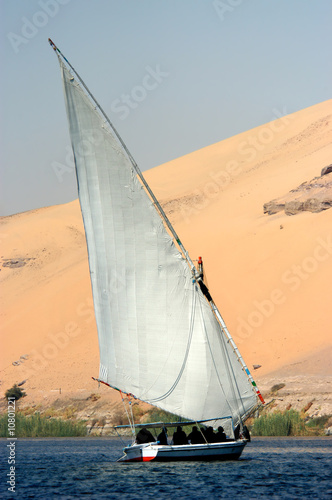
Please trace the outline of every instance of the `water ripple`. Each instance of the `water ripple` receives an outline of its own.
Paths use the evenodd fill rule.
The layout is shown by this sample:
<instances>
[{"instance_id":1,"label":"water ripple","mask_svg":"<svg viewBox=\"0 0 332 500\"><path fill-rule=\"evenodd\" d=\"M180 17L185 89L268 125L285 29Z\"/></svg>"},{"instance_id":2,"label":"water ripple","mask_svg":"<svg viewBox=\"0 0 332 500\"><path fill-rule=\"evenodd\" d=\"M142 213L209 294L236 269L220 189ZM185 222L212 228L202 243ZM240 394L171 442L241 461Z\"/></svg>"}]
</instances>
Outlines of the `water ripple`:
<instances>
[{"instance_id":1,"label":"water ripple","mask_svg":"<svg viewBox=\"0 0 332 500\"><path fill-rule=\"evenodd\" d=\"M33 498L39 500L56 498L66 500L86 498L90 500L107 499L135 500L145 498L149 499L168 500L173 497L184 499L199 499L206 497L213 499L243 498L250 499L293 499L312 498L323 499L332 498L331 479L332 438L256 438L246 448L240 460L227 462L206 462L145 463L125 464L115 462L122 454L122 444L120 440L99 438L77 439L21 439L17 441L16 454L16 492L13 496L7 492L5 481L2 481L0 497L4 499L26 499ZM4 459L0 466L3 479L8 472L8 463ZM5 449L7 440L1 440L1 446Z\"/></svg>"}]
</instances>

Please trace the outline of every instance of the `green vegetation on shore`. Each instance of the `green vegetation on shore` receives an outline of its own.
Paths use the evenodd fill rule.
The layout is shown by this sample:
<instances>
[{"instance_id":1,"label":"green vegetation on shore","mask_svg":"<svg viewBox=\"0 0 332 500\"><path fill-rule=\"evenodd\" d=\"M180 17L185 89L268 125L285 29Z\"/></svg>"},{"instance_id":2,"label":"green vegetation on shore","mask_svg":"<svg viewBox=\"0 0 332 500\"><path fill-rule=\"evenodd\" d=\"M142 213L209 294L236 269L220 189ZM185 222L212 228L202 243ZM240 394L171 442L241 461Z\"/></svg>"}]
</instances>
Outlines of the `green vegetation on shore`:
<instances>
[{"instance_id":1,"label":"green vegetation on shore","mask_svg":"<svg viewBox=\"0 0 332 500\"><path fill-rule=\"evenodd\" d=\"M299 412L291 409L283 412L277 411L273 413L265 413L258 418L254 419L252 418L246 421L252 436L265 436L269 437L278 436L321 436L325 435L325 429L332 424L332 418L330 415L309 419L304 412ZM90 424L82 420L75 420L69 411L55 419L54 414L50 409L44 416L35 411L32 415L30 409L26 409L23 411L16 411L15 420L14 436L19 438L26 437L70 437L87 436L91 431L88 432ZM142 419L135 418L137 423L139 419L142 423L155 422L175 422L174 428L168 428L168 434L170 435L174 432L177 423L180 424L182 419L170 413L157 409L153 409L144 414ZM8 415L6 413L0 416L0 437L10 437L8 431ZM102 435L109 435L109 431L104 434Z\"/></svg>"},{"instance_id":2,"label":"green vegetation on shore","mask_svg":"<svg viewBox=\"0 0 332 500\"><path fill-rule=\"evenodd\" d=\"M252 435L257 436L314 436L325 435L324 428L331 417L329 416L308 419L304 412L301 412L291 409L283 412L277 411L273 413L266 413L255 419L248 420L248 426ZM147 413L144 422L179 422L181 425L181 418L173 414L157 409L153 409ZM176 429L168 428L169 435Z\"/></svg>"},{"instance_id":3,"label":"green vegetation on shore","mask_svg":"<svg viewBox=\"0 0 332 500\"><path fill-rule=\"evenodd\" d=\"M145 416L144 421L144 423L157 422L181 422L182 418L178 416L169 412L155 408L153 409L148 411Z\"/></svg>"},{"instance_id":4,"label":"green vegetation on shore","mask_svg":"<svg viewBox=\"0 0 332 500\"><path fill-rule=\"evenodd\" d=\"M311 436L324 435L324 426L329 419L329 416L308 420L303 413L301 413L292 409L282 412L277 411L273 413L263 415L253 421L250 429L253 436Z\"/></svg>"},{"instance_id":5,"label":"green vegetation on shore","mask_svg":"<svg viewBox=\"0 0 332 500\"><path fill-rule=\"evenodd\" d=\"M155 408L154 408L147 413L144 419L144 423L157 422L171 422L178 423L180 424L184 419L176 415L166 411ZM168 435L171 435L176 430L176 426L172 427L168 427ZM161 432L159 428L158 433Z\"/></svg>"},{"instance_id":6,"label":"green vegetation on shore","mask_svg":"<svg viewBox=\"0 0 332 500\"><path fill-rule=\"evenodd\" d=\"M87 436L86 422L82 421L68 421L61 419L42 416L38 413L30 416L23 415L18 411L15 416L15 437L70 437ZM8 421L7 414L0 416L0 437L10 437L8 433Z\"/></svg>"},{"instance_id":7,"label":"green vegetation on shore","mask_svg":"<svg viewBox=\"0 0 332 500\"><path fill-rule=\"evenodd\" d=\"M16 384L14 384L11 388L6 391L5 396L6 399L13 399L16 401L26 396L26 393Z\"/></svg>"}]
</instances>

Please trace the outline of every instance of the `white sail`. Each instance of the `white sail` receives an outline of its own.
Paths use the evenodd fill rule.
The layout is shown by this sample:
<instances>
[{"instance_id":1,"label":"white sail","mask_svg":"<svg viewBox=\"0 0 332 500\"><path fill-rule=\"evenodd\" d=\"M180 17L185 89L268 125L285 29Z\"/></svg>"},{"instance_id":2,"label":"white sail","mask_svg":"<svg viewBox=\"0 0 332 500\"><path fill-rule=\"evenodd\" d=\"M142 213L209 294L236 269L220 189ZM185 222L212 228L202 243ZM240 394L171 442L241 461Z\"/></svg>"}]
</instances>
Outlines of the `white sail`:
<instances>
[{"instance_id":1,"label":"white sail","mask_svg":"<svg viewBox=\"0 0 332 500\"><path fill-rule=\"evenodd\" d=\"M139 180L128 156L83 89L59 58L61 64L69 126L76 167L80 202L86 233L92 287L100 350L100 379L114 387L166 410L188 419L199 420L232 415L237 419L255 406L257 399L255 391L235 353L222 332L220 326L207 301L194 279L190 268L165 228L160 216Z\"/></svg>"}]
</instances>

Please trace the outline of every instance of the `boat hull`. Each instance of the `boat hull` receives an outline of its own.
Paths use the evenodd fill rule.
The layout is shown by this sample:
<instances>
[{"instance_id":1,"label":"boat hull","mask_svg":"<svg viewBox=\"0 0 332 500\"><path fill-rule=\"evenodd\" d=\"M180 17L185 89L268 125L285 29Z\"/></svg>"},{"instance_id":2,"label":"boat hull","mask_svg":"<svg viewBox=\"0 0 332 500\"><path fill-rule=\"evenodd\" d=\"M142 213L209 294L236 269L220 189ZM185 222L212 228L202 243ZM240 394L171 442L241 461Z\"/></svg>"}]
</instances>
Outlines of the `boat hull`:
<instances>
[{"instance_id":1,"label":"boat hull","mask_svg":"<svg viewBox=\"0 0 332 500\"><path fill-rule=\"evenodd\" d=\"M128 446L124 448L124 456L119 459L120 462L135 462L158 461L197 461L220 460L237 460L240 456L247 442L243 440L219 443L210 443L194 445L159 445L152 443Z\"/></svg>"}]
</instances>

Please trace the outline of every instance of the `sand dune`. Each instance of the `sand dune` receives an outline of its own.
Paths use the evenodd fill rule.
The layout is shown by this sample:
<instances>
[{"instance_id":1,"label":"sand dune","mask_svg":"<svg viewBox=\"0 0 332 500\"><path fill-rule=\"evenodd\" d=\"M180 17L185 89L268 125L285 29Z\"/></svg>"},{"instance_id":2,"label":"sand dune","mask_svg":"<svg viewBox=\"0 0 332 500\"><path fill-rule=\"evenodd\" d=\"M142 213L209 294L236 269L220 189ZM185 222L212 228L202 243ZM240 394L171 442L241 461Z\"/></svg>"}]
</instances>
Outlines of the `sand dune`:
<instances>
[{"instance_id":1,"label":"sand dune","mask_svg":"<svg viewBox=\"0 0 332 500\"><path fill-rule=\"evenodd\" d=\"M264 204L320 174L322 168L332 162L332 101L327 101L200 150L146 172L147 180L164 207L192 258L203 257L208 286L248 366L262 365L253 375L264 385L270 380L294 375L293 366L301 377L332 374L330 356L323 355L331 349L332 326L329 296L332 271L332 210L316 213L305 212L290 218L282 212L271 216L262 213ZM99 387L90 378L98 375L99 366L97 336L93 310L84 232L78 201L69 204L40 209L1 219L1 357L1 388L3 392L14 383L24 381L29 404L52 400L62 394L88 394L99 391L113 399L113 391Z\"/></svg>"},{"instance_id":2,"label":"sand dune","mask_svg":"<svg viewBox=\"0 0 332 500\"><path fill-rule=\"evenodd\" d=\"M328 308L329 279L332 269L331 246L331 230L332 212L328 210L316 214L304 213L291 218L282 213L271 216L264 215L263 206L265 202L320 174L322 168L330 163L332 155L332 124L331 119L332 101L328 101L283 118L176 160L149 172L147 176L158 197L165 200L165 207L170 207L171 217L186 247L192 256L203 255L209 286L240 349L249 364L262 364L259 376L277 369L330 344L332 329ZM163 196L166 191L170 191L174 181L176 200ZM189 188L181 194L178 184ZM181 172L182 183L176 182Z\"/></svg>"}]
</instances>

